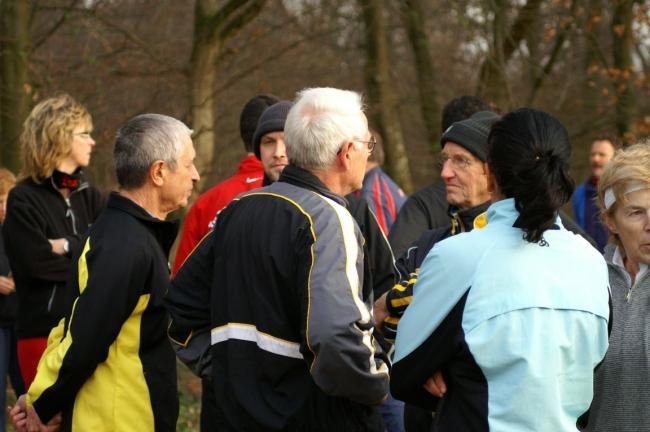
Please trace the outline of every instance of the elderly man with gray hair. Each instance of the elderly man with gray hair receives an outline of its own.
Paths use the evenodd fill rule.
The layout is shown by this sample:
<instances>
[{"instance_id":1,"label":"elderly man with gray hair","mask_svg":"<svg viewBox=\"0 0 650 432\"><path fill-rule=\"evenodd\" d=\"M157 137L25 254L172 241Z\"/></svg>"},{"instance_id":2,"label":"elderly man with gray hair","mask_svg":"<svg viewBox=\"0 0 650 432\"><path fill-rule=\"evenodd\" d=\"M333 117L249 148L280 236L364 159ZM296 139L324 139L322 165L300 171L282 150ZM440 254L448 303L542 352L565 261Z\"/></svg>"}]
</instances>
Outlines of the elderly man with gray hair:
<instances>
[{"instance_id":1,"label":"elderly man with gray hair","mask_svg":"<svg viewBox=\"0 0 650 432\"><path fill-rule=\"evenodd\" d=\"M171 336L180 344L188 344L199 329L209 326L211 335L212 373L217 403L219 431L265 430L302 431L381 431L381 420L376 406L387 396L388 371L383 361L378 359L369 304L364 303L361 293L363 267L362 236L356 223L346 208L343 196L361 187L367 160L373 145L359 94L331 88L316 88L301 91L287 117L284 133L290 164L282 172L278 181L267 187L244 193L220 213L214 230L188 259L172 283L167 302L173 321Z\"/></svg>"},{"instance_id":2,"label":"elderly man with gray hair","mask_svg":"<svg viewBox=\"0 0 650 432\"><path fill-rule=\"evenodd\" d=\"M50 334L47 348L40 361L36 377L26 395L22 395L12 413L12 421L18 430L39 431L60 412L63 430L99 431L175 431L178 411L175 356L166 334L168 317L163 305L163 297L169 286L168 253L177 233L176 223L164 221L171 211L186 205L199 176L193 162L195 155L190 129L172 117L145 113L130 120L118 131L114 152L119 191L111 194L105 208L87 234L81 255L76 257L72 282L79 293L71 312Z\"/></svg>"}]
</instances>

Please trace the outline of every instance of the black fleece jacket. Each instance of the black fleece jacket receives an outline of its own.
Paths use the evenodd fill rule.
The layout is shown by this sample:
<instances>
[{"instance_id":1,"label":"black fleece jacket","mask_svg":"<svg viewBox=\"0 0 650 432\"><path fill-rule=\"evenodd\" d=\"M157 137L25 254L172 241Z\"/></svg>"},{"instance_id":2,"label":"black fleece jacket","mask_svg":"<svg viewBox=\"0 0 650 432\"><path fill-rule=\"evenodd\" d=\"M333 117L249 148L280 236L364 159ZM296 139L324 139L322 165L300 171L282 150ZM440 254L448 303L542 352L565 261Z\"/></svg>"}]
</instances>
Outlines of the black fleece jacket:
<instances>
[{"instance_id":1,"label":"black fleece jacket","mask_svg":"<svg viewBox=\"0 0 650 432\"><path fill-rule=\"evenodd\" d=\"M16 323L17 338L47 337L51 328L67 313L78 293L66 287L71 272L72 258L80 253L81 239L104 205L98 190L84 183L66 200L53 184L50 177L39 183L28 178L19 182L11 191L8 198L6 219L2 229L8 258L13 272L19 304L19 313ZM55 254L48 239L65 238L69 241L70 253L66 256Z\"/></svg>"}]
</instances>

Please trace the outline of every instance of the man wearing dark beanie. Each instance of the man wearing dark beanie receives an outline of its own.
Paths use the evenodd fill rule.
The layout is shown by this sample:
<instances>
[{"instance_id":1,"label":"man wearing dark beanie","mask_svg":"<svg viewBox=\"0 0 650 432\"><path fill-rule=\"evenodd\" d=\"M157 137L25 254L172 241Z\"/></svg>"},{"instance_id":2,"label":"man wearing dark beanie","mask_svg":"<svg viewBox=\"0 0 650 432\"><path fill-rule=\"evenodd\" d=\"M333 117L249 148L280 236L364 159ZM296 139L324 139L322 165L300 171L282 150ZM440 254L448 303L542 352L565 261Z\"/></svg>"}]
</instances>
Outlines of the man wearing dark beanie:
<instances>
[{"instance_id":1,"label":"man wearing dark beanie","mask_svg":"<svg viewBox=\"0 0 650 432\"><path fill-rule=\"evenodd\" d=\"M491 127L500 117L491 111L481 111L474 114L468 119L453 123L443 134L441 140L442 149L440 159L441 177L446 187L446 195L449 206L450 223L446 226L427 231L407 249L406 253L397 260L396 264L401 276L401 281L376 301L374 310L375 320L387 340L394 340L398 322L411 301L414 285L418 276L418 271L425 257L437 242L457 234L485 226L487 222L485 213L490 203L490 196L487 179L487 140ZM405 421L406 431L417 430L430 430L432 422L431 413L407 404L405 410Z\"/></svg>"},{"instance_id":2,"label":"man wearing dark beanie","mask_svg":"<svg viewBox=\"0 0 650 432\"><path fill-rule=\"evenodd\" d=\"M289 111L292 105L291 101L280 101L266 109L260 118L253 137L253 148L255 156L261 161L263 168L265 178L263 184L267 185L278 180L282 171L289 163L286 152L286 148L284 140L284 125Z\"/></svg>"},{"instance_id":3,"label":"man wearing dark beanie","mask_svg":"<svg viewBox=\"0 0 650 432\"><path fill-rule=\"evenodd\" d=\"M441 141L441 177L445 183L448 203L459 210L456 214L460 213L460 210L471 208L489 202L490 194L487 188L486 163L487 153L487 138L492 125L500 117L491 111L481 111L462 121L452 124L443 134ZM452 227L455 221L462 224L461 218L452 218Z\"/></svg>"}]
</instances>

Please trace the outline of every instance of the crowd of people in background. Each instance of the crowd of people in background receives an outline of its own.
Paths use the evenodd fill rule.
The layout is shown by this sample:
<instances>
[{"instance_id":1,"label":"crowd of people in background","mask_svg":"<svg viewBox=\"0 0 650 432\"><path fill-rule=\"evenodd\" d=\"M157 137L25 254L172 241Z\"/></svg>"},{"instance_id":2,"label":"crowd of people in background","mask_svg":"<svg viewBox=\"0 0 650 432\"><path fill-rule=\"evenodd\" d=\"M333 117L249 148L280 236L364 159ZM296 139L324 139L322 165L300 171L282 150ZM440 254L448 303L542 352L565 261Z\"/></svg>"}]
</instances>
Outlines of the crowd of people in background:
<instances>
[{"instance_id":1,"label":"crowd of people in background","mask_svg":"<svg viewBox=\"0 0 650 432\"><path fill-rule=\"evenodd\" d=\"M64 93L40 101L25 121L21 141L22 167L18 176L0 168L0 386L10 382L18 401L9 411L9 419L17 431L175 431L179 408L176 370L178 358L202 380L200 431L625 431L650 430L650 415L645 414L650 383L650 318L650 142L622 147L614 135L595 135L590 151L591 176L576 187L569 173L571 149L567 128L553 115L526 107L505 114L474 96L461 96L444 105L438 169L439 180L408 197L382 169L384 155L381 135L369 123L360 93L332 88L307 88L288 101L266 93L252 97L240 112L240 132L245 154L236 173L196 198L186 215L172 267L167 263L180 226L166 216L188 205L198 178L191 130L179 120L161 114L143 114L127 120L116 133L113 153L118 189L103 196L83 178L95 145L92 119L85 107ZM562 209L572 200L574 221Z\"/></svg>"}]
</instances>

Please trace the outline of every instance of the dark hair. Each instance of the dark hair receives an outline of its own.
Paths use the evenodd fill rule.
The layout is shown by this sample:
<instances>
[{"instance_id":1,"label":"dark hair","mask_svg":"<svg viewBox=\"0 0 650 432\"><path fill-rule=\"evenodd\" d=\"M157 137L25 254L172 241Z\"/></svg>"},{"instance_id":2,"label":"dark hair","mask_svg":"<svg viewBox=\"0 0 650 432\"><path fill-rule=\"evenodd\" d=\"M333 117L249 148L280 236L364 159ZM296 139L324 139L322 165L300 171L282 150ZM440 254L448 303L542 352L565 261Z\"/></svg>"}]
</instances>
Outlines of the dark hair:
<instances>
[{"instance_id":1,"label":"dark hair","mask_svg":"<svg viewBox=\"0 0 650 432\"><path fill-rule=\"evenodd\" d=\"M608 141L612 146L615 151L621 148L622 146L621 140L614 133L608 132L600 132L592 136L593 137L591 141L592 146L595 141Z\"/></svg>"},{"instance_id":2,"label":"dark hair","mask_svg":"<svg viewBox=\"0 0 650 432\"><path fill-rule=\"evenodd\" d=\"M554 226L559 208L569 200L573 192L574 183L569 174L569 164L571 149L567 130L556 118L544 112L528 108L523 108L507 114L493 125L488 140L488 163L501 193L507 198L514 198L516 208L520 214L514 226L524 230L524 239L529 242L544 244L543 233Z\"/></svg>"},{"instance_id":3,"label":"dark hair","mask_svg":"<svg viewBox=\"0 0 650 432\"><path fill-rule=\"evenodd\" d=\"M240 117L240 134L247 152L253 152L253 138L259 119L265 110L272 105L273 105L281 100L272 94L260 94L250 99L243 108Z\"/></svg>"},{"instance_id":4,"label":"dark hair","mask_svg":"<svg viewBox=\"0 0 650 432\"><path fill-rule=\"evenodd\" d=\"M451 100L444 107L442 113L442 129L443 133L454 123L468 118L479 111L495 111L492 107L477 96L464 95Z\"/></svg>"}]
</instances>

